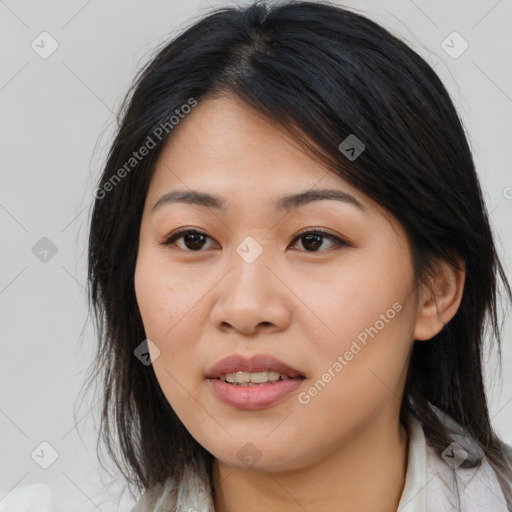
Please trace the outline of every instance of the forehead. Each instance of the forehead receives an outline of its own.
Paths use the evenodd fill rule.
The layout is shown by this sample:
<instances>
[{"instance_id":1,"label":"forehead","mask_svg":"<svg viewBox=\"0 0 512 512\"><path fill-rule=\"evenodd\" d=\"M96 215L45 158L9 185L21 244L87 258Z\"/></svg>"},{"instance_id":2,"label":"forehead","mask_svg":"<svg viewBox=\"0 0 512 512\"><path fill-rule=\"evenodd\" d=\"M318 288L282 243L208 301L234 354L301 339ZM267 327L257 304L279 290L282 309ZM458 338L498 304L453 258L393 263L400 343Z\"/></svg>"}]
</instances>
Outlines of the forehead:
<instances>
[{"instance_id":1,"label":"forehead","mask_svg":"<svg viewBox=\"0 0 512 512\"><path fill-rule=\"evenodd\" d=\"M274 198L314 188L342 190L364 204L370 202L368 198L332 171L327 169L304 150L281 125L272 121L232 94L202 101L173 130L157 161L149 193L156 191L160 193L168 189L199 189L223 196L246 195Z\"/></svg>"}]
</instances>

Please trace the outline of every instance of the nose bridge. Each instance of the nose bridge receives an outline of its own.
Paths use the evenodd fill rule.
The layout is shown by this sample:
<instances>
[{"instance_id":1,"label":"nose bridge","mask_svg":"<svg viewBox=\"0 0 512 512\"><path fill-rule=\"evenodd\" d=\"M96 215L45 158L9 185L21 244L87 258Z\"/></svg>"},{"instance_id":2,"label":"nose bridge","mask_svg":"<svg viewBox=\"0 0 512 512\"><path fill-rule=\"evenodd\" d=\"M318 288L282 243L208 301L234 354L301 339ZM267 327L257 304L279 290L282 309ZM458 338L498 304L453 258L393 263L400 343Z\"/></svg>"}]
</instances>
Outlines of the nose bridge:
<instances>
[{"instance_id":1,"label":"nose bridge","mask_svg":"<svg viewBox=\"0 0 512 512\"><path fill-rule=\"evenodd\" d=\"M235 285L237 289L236 291L238 295L244 296L245 294L254 301L264 299L272 294L272 288L276 283L271 282L271 273L267 267L272 265L273 248L269 245L264 246L252 236L247 236L236 246L231 261L234 266L231 286Z\"/></svg>"},{"instance_id":2,"label":"nose bridge","mask_svg":"<svg viewBox=\"0 0 512 512\"><path fill-rule=\"evenodd\" d=\"M272 247L267 245L263 247L255 238L248 236L239 243L230 256L229 266L231 270L219 284L217 300L213 307L211 320L217 327L228 324L240 331L252 332L260 323L265 325L272 324L276 327L282 328L286 325L290 317L288 302L283 294L286 289L268 268L276 267L273 263L275 252Z\"/></svg>"}]
</instances>

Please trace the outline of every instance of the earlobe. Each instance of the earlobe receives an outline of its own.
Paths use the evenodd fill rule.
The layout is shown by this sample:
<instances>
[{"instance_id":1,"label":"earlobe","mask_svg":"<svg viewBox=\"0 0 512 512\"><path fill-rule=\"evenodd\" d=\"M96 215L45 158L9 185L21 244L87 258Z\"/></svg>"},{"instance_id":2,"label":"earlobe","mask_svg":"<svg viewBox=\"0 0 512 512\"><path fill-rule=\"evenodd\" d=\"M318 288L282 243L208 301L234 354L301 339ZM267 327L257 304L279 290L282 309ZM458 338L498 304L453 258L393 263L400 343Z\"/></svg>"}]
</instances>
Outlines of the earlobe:
<instances>
[{"instance_id":1,"label":"earlobe","mask_svg":"<svg viewBox=\"0 0 512 512\"><path fill-rule=\"evenodd\" d=\"M455 267L448 262L444 260L437 262L435 276L431 277L424 285L420 291L415 329L414 330L414 339L419 340L428 340L440 332L444 326L451 320L456 313L460 305L463 293L465 278L465 261L459 258L457 262L459 268Z\"/></svg>"}]
</instances>

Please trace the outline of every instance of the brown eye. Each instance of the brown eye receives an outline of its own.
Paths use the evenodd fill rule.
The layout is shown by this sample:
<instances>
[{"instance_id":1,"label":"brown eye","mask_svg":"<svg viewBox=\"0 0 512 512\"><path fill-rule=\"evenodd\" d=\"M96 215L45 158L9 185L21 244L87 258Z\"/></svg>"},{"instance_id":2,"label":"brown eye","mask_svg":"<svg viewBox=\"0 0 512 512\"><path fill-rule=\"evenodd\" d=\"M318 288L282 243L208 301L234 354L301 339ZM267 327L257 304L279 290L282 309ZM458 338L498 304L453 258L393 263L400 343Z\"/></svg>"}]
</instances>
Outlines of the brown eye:
<instances>
[{"instance_id":1,"label":"brown eye","mask_svg":"<svg viewBox=\"0 0 512 512\"><path fill-rule=\"evenodd\" d=\"M160 244L166 246L170 245L175 244L177 240L183 239L183 243L185 247L179 247L186 250L198 252L202 249L207 239L210 239L210 237L204 233L194 229L188 229L186 230L181 230L175 233L174 233Z\"/></svg>"},{"instance_id":2,"label":"brown eye","mask_svg":"<svg viewBox=\"0 0 512 512\"><path fill-rule=\"evenodd\" d=\"M302 239L302 245L306 250L308 252L319 252L318 249L323 245L324 239L328 239L333 243L335 247L346 246L350 245L347 242L336 236L323 230L317 229L316 230L304 231L300 233L294 238L293 243L297 240Z\"/></svg>"}]
</instances>

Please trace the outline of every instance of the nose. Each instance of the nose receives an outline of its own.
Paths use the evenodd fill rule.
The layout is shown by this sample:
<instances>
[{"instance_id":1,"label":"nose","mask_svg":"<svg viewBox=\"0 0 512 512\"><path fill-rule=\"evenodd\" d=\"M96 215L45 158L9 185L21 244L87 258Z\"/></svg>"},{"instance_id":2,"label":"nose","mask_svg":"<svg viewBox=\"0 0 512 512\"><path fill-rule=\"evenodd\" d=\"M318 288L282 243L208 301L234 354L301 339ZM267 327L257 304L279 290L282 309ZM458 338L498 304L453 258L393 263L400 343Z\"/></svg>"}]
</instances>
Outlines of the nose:
<instances>
[{"instance_id":1,"label":"nose","mask_svg":"<svg viewBox=\"0 0 512 512\"><path fill-rule=\"evenodd\" d=\"M230 261L231 269L215 288L216 296L210 315L210 320L217 329L225 332L236 331L245 335L254 335L261 331L269 333L287 329L292 318L291 299L292 293L283 281L271 260L272 248L267 247L253 262L245 261L236 251Z\"/></svg>"}]
</instances>

